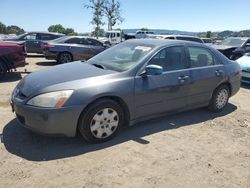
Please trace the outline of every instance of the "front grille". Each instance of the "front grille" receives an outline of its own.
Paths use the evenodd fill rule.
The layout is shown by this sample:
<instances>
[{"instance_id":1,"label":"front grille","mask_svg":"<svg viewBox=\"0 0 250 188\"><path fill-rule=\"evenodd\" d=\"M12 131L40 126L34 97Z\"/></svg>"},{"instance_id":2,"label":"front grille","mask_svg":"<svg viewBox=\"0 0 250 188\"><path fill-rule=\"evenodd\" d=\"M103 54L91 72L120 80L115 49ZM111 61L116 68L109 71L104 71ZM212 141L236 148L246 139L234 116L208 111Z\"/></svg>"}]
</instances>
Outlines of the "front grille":
<instances>
[{"instance_id":1,"label":"front grille","mask_svg":"<svg viewBox=\"0 0 250 188\"><path fill-rule=\"evenodd\" d=\"M25 124L25 118L22 116L18 114L16 114L18 120L23 124Z\"/></svg>"}]
</instances>

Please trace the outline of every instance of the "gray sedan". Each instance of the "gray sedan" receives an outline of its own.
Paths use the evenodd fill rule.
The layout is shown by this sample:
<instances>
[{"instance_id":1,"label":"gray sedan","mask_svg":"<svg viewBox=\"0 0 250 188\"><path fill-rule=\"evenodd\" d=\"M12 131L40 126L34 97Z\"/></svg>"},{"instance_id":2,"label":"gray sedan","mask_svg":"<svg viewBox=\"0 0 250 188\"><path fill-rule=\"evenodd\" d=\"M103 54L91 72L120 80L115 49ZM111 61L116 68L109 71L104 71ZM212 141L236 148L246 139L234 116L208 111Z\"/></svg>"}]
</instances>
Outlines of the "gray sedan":
<instances>
[{"instance_id":1,"label":"gray sedan","mask_svg":"<svg viewBox=\"0 0 250 188\"><path fill-rule=\"evenodd\" d=\"M81 36L65 36L43 44L43 52L45 56L46 59L55 60L60 63L66 63L78 60L85 60L89 59L109 47L100 41L92 38Z\"/></svg>"},{"instance_id":2,"label":"gray sedan","mask_svg":"<svg viewBox=\"0 0 250 188\"><path fill-rule=\"evenodd\" d=\"M13 91L11 98L11 103L18 119L24 127L40 133L65 135L70 137L75 136L78 130L87 141L94 143L104 142L114 137L123 126L135 124L137 122L170 113L207 106L209 110L216 112L223 110L227 104L230 97L237 93L240 87L241 70L238 64L228 59L218 51L205 45L196 43L174 40L144 39L146 40L130 40L110 48L85 62L80 61L56 66L48 69L32 73L24 78Z\"/></svg>"}]
</instances>

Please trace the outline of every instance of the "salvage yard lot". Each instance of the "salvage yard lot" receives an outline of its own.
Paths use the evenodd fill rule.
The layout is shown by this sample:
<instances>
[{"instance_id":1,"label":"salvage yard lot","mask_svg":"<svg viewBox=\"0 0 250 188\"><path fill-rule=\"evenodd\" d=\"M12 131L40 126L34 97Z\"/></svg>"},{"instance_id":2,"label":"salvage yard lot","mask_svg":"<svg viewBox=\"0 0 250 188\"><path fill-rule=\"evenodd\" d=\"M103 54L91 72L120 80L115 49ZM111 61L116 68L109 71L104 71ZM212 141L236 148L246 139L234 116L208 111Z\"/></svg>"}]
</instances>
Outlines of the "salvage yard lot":
<instances>
[{"instance_id":1,"label":"salvage yard lot","mask_svg":"<svg viewBox=\"0 0 250 188\"><path fill-rule=\"evenodd\" d=\"M250 86L243 86L237 95L232 98L226 110L218 114L210 113L204 109L200 109L160 118L138 124L132 127L126 128L114 139L103 144L93 145L87 144L79 135L75 138L57 138L41 136L24 129L20 126L11 110L9 103L9 98L12 91L21 78L27 74L24 68L19 68L16 73L8 74L4 82L0 83L0 131L1 135L0 152L0 187L75 187L185 187L250 187ZM27 58L27 73L57 65L52 61L47 61L42 57L35 56Z\"/></svg>"}]
</instances>

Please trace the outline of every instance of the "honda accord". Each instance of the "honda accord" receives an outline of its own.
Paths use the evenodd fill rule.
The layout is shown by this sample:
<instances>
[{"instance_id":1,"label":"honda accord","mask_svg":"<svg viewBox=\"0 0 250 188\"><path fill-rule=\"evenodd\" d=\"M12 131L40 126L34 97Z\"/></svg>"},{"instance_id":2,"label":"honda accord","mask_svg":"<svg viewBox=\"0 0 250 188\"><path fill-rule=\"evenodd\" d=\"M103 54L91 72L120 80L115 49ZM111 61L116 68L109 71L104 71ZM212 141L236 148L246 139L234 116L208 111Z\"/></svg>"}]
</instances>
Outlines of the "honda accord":
<instances>
[{"instance_id":1,"label":"honda accord","mask_svg":"<svg viewBox=\"0 0 250 188\"><path fill-rule=\"evenodd\" d=\"M112 138L126 125L132 125L140 121L166 114L202 107L206 107L214 113L223 110L226 106L230 97L237 93L240 87L241 71L239 64L230 60L216 50L205 45L186 41L152 39L138 40L134 39L121 43L105 51L86 61L79 61L68 64L59 65L48 69L32 73L22 79L13 92L11 98L11 105L18 119L24 127L43 134L62 135L73 137L79 131L86 140L93 143L98 143L106 141Z\"/></svg>"}]
</instances>

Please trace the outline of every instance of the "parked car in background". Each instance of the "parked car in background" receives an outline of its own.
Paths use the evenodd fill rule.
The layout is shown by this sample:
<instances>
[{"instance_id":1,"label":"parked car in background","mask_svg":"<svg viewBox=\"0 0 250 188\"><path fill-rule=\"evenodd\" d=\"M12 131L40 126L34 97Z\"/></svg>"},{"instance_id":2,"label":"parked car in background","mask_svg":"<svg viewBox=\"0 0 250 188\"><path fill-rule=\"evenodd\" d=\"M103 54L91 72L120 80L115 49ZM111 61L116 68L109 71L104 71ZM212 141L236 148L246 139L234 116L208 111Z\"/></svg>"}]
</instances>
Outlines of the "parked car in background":
<instances>
[{"instance_id":1,"label":"parked car in background","mask_svg":"<svg viewBox=\"0 0 250 188\"><path fill-rule=\"evenodd\" d=\"M101 41L107 45L112 46L110 45L115 45L122 42L122 36L121 31L117 30L118 31L114 30L112 31L108 31L105 33L105 37L100 37L97 39Z\"/></svg>"},{"instance_id":2,"label":"parked car in background","mask_svg":"<svg viewBox=\"0 0 250 188\"><path fill-rule=\"evenodd\" d=\"M0 80L2 80L6 74L8 72L18 67L23 67L25 66L25 62L26 52L25 43L22 42L16 43L0 42Z\"/></svg>"},{"instance_id":3,"label":"parked car in background","mask_svg":"<svg viewBox=\"0 0 250 188\"><path fill-rule=\"evenodd\" d=\"M230 37L222 41L220 45L213 45L211 46L218 50L222 53L229 58L233 60L235 60L239 58L245 54L250 52L250 38L246 37Z\"/></svg>"},{"instance_id":4,"label":"parked car in background","mask_svg":"<svg viewBox=\"0 0 250 188\"><path fill-rule=\"evenodd\" d=\"M131 39L135 39L135 34L133 33L125 33L124 35L124 39L127 40Z\"/></svg>"},{"instance_id":5,"label":"parked car in background","mask_svg":"<svg viewBox=\"0 0 250 188\"><path fill-rule=\"evenodd\" d=\"M154 32L150 31L144 31L140 30L136 32L135 37L137 39L154 38L156 38L156 36Z\"/></svg>"},{"instance_id":6,"label":"parked car in background","mask_svg":"<svg viewBox=\"0 0 250 188\"><path fill-rule=\"evenodd\" d=\"M236 60L240 65L242 70L242 80L240 80L244 83L250 84L250 53L248 53L246 54L240 58Z\"/></svg>"},{"instance_id":7,"label":"parked car in background","mask_svg":"<svg viewBox=\"0 0 250 188\"><path fill-rule=\"evenodd\" d=\"M207 106L212 112L219 112L225 108L230 97L237 93L240 87L241 71L239 64L231 61L216 50L205 45L197 43L183 41L151 39L135 40L126 41L108 49L85 62L80 61L56 66L30 74L21 81L14 90L11 97L11 104L19 120L23 126L34 131L46 134L56 134L74 137L78 130L87 141L97 143L106 141L114 137L123 126L134 124L137 122L159 116L168 113L178 112L190 109Z\"/></svg>"},{"instance_id":8,"label":"parked car in background","mask_svg":"<svg viewBox=\"0 0 250 188\"><path fill-rule=\"evenodd\" d=\"M43 47L43 52L45 56L45 58L51 60L55 60L60 63L66 63L78 60L85 60L89 59L109 47L105 44L98 40L93 38L82 36L66 36L59 38L49 42L44 42Z\"/></svg>"},{"instance_id":9,"label":"parked car in background","mask_svg":"<svg viewBox=\"0 0 250 188\"><path fill-rule=\"evenodd\" d=\"M209 38L201 38L201 40L202 40L204 44L209 45L215 44L214 43L213 39Z\"/></svg>"},{"instance_id":10,"label":"parked car in background","mask_svg":"<svg viewBox=\"0 0 250 188\"><path fill-rule=\"evenodd\" d=\"M185 35L164 35L161 37L165 39L177 40L192 41L190 42L204 43L203 40L197 37Z\"/></svg>"},{"instance_id":11,"label":"parked car in background","mask_svg":"<svg viewBox=\"0 0 250 188\"><path fill-rule=\"evenodd\" d=\"M64 36L64 34L55 33L49 32L28 32L13 38L7 39L3 39L6 41L21 41L26 43L26 48L28 53L43 53L42 47L43 41L48 41L53 40L60 37Z\"/></svg>"}]
</instances>

